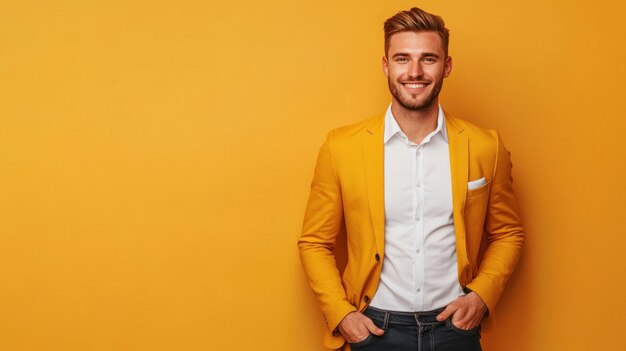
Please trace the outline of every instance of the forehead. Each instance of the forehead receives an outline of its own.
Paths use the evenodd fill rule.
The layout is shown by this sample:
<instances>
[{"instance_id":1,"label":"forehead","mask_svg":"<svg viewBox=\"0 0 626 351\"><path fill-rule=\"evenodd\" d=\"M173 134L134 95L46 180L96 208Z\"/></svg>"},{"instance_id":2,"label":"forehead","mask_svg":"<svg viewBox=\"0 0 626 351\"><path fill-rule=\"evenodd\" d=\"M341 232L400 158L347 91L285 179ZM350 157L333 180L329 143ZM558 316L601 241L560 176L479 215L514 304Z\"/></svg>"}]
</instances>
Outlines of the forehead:
<instances>
[{"instance_id":1,"label":"forehead","mask_svg":"<svg viewBox=\"0 0 626 351\"><path fill-rule=\"evenodd\" d=\"M400 52L412 54L419 54L423 52L435 52L440 53L443 57L444 53L443 44L441 39L437 32L430 31L424 32L416 32L407 31L395 33L389 37L388 44L389 44L388 53L390 55Z\"/></svg>"}]
</instances>

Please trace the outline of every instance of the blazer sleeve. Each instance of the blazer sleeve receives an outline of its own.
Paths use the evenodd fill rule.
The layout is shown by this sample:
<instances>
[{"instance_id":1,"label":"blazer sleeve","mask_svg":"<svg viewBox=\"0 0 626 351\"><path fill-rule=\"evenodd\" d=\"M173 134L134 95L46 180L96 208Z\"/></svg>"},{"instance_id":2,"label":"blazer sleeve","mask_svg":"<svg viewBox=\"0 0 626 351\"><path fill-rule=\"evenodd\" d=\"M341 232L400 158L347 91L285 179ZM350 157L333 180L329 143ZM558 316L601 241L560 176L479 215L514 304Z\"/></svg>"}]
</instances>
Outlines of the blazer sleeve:
<instances>
[{"instance_id":1,"label":"blazer sleeve","mask_svg":"<svg viewBox=\"0 0 626 351\"><path fill-rule=\"evenodd\" d=\"M497 142L497 150L496 163L494 168L493 181L490 191L484 229L487 241L487 246L477 274L467 287L477 293L492 312L504 288L518 261L524 240L524 234L512 186L512 164L510 158L510 153L505 147L498 132L492 131Z\"/></svg>"},{"instance_id":2,"label":"blazer sleeve","mask_svg":"<svg viewBox=\"0 0 626 351\"><path fill-rule=\"evenodd\" d=\"M309 284L325 317L329 331L332 333L344 317L349 313L358 310L347 299L343 287L333 251L338 236L344 227L341 185L335 170L332 150L333 148L334 132L330 131L319 152L304 218L302 231L298 243L300 258L302 266Z\"/></svg>"}]
</instances>

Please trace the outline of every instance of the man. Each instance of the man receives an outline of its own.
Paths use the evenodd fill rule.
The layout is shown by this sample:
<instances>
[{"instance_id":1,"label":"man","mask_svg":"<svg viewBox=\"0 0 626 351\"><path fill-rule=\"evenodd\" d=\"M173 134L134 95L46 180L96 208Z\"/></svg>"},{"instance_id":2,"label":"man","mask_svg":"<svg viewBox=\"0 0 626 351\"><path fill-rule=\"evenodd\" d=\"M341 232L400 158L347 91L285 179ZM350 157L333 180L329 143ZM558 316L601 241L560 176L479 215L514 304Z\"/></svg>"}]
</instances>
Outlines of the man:
<instances>
[{"instance_id":1,"label":"man","mask_svg":"<svg viewBox=\"0 0 626 351\"><path fill-rule=\"evenodd\" d=\"M512 188L510 155L496 131L482 128L448 114L439 106L438 97L443 81L451 72L452 60L448 53L449 34L442 19L417 8L396 14L385 22L385 55L382 60L383 71L388 80L392 101L385 115L331 131L320 149L301 235L298 243L302 265L328 324L324 345L332 349L403 350L480 350L480 324L493 310L517 262L523 242L523 233ZM337 237L344 231L347 237L348 262L342 276L338 271L333 250Z\"/></svg>"}]
</instances>

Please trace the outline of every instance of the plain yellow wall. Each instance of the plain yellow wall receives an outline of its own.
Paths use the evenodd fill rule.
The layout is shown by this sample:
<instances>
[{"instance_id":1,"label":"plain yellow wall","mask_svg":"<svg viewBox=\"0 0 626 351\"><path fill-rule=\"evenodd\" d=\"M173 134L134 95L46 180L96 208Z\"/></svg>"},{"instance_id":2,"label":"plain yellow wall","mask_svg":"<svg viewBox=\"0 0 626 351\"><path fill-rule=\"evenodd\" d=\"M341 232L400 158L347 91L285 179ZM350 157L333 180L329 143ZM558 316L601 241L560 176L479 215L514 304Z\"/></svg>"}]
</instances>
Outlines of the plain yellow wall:
<instances>
[{"instance_id":1,"label":"plain yellow wall","mask_svg":"<svg viewBox=\"0 0 626 351\"><path fill-rule=\"evenodd\" d=\"M450 112L480 125L499 130L512 154L515 187L528 237L522 259L498 308L498 332L483 335L485 350L623 350L626 228L624 146L626 61L624 7L621 1L249 1L1 1L0 6L0 350L321 350L323 320L301 272L296 245L317 151L329 129L384 112L391 98L379 64L383 53L382 21L399 11L417 5L444 17L451 31L452 76L445 81L441 102Z\"/></svg>"}]
</instances>

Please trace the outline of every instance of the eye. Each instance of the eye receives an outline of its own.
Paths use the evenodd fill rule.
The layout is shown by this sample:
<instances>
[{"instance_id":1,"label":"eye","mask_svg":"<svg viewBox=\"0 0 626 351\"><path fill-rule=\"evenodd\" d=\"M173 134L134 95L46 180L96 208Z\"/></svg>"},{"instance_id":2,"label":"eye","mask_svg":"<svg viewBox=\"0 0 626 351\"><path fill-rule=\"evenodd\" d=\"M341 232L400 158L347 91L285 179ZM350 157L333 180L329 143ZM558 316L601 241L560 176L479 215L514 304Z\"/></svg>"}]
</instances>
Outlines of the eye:
<instances>
[{"instance_id":1,"label":"eye","mask_svg":"<svg viewBox=\"0 0 626 351\"><path fill-rule=\"evenodd\" d=\"M408 61L408 59L404 57L399 57L401 58L398 58L397 57L396 62L404 62Z\"/></svg>"},{"instance_id":2,"label":"eye","mask_svg":"<svg viewBox=\"0 0 626 351\"><path fill-rule=\"evenodd\" d=\"M436 62L436 59L432 57L426 57L422 60L429 63L433 63Z\"/></svg>"}]
</instances>

